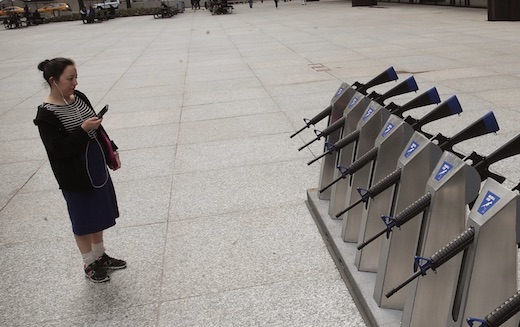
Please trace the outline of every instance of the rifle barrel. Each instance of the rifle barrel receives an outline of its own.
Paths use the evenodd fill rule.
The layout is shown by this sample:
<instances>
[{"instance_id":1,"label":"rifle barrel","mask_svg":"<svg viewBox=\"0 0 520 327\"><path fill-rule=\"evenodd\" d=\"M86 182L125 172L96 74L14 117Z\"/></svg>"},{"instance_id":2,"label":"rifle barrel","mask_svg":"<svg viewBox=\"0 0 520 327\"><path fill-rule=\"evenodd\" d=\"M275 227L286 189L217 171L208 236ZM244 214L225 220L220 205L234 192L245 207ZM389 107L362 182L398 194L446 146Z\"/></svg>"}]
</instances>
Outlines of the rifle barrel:
<instances>
[{"instance_id":1,"label":"rifle barrel","mask_svg":"<svg viewBox=\"0 0 520 327\"><path fill-rule=\"evenodd\" d=\"M322 193L323 192L332 186L340 180L345 178L346 176L347 175L342 175L340 176L326 186L320 190L319 189L319 193Z\"/></svg>"},{"instance_id":2,"label":"rifle barrel","mask_svg":"<svg viewBox=\"0 0 520 327\"><path fill-rule=\"evenodd\" d=\"M316 141L319 140L320 137L316 137L316 138L307 143L298 149L298 151L301 151L302 150Z\"/></svg>"},{"instance_id":3,"label":"rifle barrel","mask_svg":"<svg viewBox=\"0 0 520 327\"><path fill-rule=\"evenodd\" d=\"M327 151L325 152L319 156L313 159L306 164L309 165L310 165L320 159L328 154L332 153L332 151Z\"/></svg>"},{"instance_id":4,"label":"rifle barrel","mask_svg":"<svg viewBox=\"0 0 520 327\"><path fill-rule=\"evenodd\" d=\"M387 227L387 228L379 232L368 240L359 245L358 245L357 249L360 250L362 249L369 244L378 238L386 232L389 231L393 230L392 229Z\"/></svg>"},{"instance_id":5,"label":"rifle barrel","mask_svg":"<svg viewBox=\"0 0 520 327\"><path fill-rule=\"evenodd\" d=\"M307 128L309 128L310 125L307 125L303 127L299 130L291 135L290 138L293 138L294 137L301 132Z\"/></svg>"},{"instance_id":6,"label":"rifle barrel","mask_svg":"<svg viewBox=\"0 0 520 327\"><path fill-rule=\"evenodd\" d=\"M419 277L422 273L422 272L423 271L419 270L411 276L405 281L393 289L386 293L385 294L385 295L388 299L390 297L405 286L415 279Z\"/></svg>"},{"instance_id":7,"label":"rifle barrel","mask_svg":"<svg viewBox=\"0 0 520 327\"><path fill-rule=\"evenodd\" d=\"M363 202L363 198L362 198L358 200L354 203L345 209L336 214L337 219L338 218L351 209L362 202Z\"/></svg>"}]
</instances>

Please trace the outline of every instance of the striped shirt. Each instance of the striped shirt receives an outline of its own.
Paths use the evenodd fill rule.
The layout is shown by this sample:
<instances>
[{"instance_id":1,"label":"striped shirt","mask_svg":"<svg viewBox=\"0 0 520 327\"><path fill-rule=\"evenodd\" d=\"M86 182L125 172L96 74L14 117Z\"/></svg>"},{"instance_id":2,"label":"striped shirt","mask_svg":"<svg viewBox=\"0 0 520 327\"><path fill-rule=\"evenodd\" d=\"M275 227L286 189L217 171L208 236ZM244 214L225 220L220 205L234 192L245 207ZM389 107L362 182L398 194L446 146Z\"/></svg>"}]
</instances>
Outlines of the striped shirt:
<instances>
[{"instance_id":1,"label":"striped shirt","mask_svg":"<svg viewBox=\"0 0 520 327\"><path fill-rule=\"evenodd\" d=\"M75 100L70 104L66 105L58 105L47 103L43 103L43 107L54 114L59 120L63 125L67 132L71 133L78 127L87 119L90 118L95 117L95 112L82 100L77 96L75 96ZM90 130L87 132L91 140L95 138L97 134L97 130Z\"/></svg>"}]
</instances>

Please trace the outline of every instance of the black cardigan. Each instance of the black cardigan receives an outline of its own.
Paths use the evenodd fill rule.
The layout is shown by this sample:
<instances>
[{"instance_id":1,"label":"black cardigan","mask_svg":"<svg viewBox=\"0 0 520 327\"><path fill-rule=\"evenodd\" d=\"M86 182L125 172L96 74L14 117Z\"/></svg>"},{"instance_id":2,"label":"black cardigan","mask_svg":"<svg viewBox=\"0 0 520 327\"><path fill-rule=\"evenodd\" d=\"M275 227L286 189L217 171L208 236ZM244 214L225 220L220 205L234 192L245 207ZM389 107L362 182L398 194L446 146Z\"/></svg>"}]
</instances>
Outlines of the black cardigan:
<instances>
[{"instance_id":1,"label":"black cardigan","mask_svg":"<svg viewBox=\"0 0 520 327\"><path fill-rule=\"evenodd\" d=\"M50 163L53 172L59 185L60 189L70 191L85 191L93 188L85 167L81 160L81 155L85 150L88 142L91 140L87 133L81 127L77 127L72 133L67 132L62 124L56 116L42 106L39 106L36 117L33 122L38 127L41 138L46 150ZM75 95L84 101L91 108L93 108L90 102L83 93L75 90ZM112 141L113 150L118 148ZM100 126L101 130L104 127Z\"/></svg>"}]
</instances>

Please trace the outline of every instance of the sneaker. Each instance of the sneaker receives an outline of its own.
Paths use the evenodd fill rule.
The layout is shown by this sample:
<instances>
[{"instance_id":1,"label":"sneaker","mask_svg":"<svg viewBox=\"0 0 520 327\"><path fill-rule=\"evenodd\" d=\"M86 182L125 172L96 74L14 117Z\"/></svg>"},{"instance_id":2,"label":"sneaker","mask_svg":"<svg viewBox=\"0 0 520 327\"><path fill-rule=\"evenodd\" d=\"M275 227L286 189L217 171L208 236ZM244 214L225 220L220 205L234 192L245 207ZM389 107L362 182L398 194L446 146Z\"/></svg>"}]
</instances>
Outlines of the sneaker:
<instances>
[{"instance_id":1,"label":"sneaker","mask_svg":"<svg viewBox=\"0 0 520 327\"><path fill-rule=\"evenodd\" d=\"M126 268L126 262L123 260L116 259L109 256L105 253L96 261L103 267L103 268L111 270L115 270L122 269Z\"/></svg>"},{"instance_id":2,"label":"sneaker","mask_svg":"<svg viewBox=\"0 0 520 327\"><path fill-rule=\"evenodd\" d=\"M99 283L106 282L110 280L110 277L108 276L106 268L105 268L96 261L84 268L86 278L95 283Z\"/></svg>"}]
</instances>

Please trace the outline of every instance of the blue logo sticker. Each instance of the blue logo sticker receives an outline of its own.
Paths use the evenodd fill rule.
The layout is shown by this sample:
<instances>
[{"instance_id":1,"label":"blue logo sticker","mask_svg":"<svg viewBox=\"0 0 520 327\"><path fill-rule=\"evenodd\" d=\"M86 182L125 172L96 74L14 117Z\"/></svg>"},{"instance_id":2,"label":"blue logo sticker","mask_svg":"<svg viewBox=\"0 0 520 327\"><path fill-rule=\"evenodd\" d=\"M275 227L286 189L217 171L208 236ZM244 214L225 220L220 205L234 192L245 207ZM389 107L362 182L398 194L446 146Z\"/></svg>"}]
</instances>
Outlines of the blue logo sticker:
<instances>
[{"instance_id":1,"label":"blue logo sticker","mask_svg":"<svg viewBox=\"0 0 520 327\"><path fill-rule=\"evenodd\" d=\"M375 111L374 109L369 107L363 116L362 119L364 121Z\"/></svg>"},{"instance_id":2,"label":"blue logo sticker","mask_svg":"<svg viewBox=\"0 0 520 327\"><path fill-rule=\"evenodd\" d=\"M412 142L404 154L404 157L407 158L419 147L419 144L417 142L413 141Z\"/></svg>"},{"instance_id":3,"label":"blue logo sticker","mask_svg":"<svg viewBox=\"0 0 520 327\"><path fill-rule=\"evenodd\" d=\"M335 96L336 97L340 95L342 92L343 94L344 88L342 87L340 87L337 92Z\"/></svg>"},{"instance_id":4,"label":"blue logo sticker","mask_svg":"<svg viewBox=\"0 0 520 327\"><path fill-rule=\"evenodd\" d=\"M348 104L348 109L350 109L358 102L358 98L356 97L354 97L351 101L349 105Z\"/></svg>"},{"instance_id":5,"label":"blue logo sticker","mask_svg":"<svg viewBox=\"0 0 520 327\"><path fill-rule=\"evenodd\" d=\"M483 215L495 205L500 199L497 195L489 191L488 191L485 196L477 211L482 215Z\"/></svg>"},{"instance_id":6,"label":"blue logo sticker","mask_svg":"<svg viewBox=\"0 0 520 327\"><path fill-rule=\"evenodd\" d=\"M453 165L445 161L444 162L443 164L442 164L435 177L436 180L439 181L453 168Z\"/></svg>"},{"instance_id":7,"label":"blue logo sticker","mask_svg":"<svg viewBox=\"0 0 520 327\"><path fill-rule=\"evenodd\" d=\"M391 123L389 123L384 129L381 135L383 138L387 136L386 135L394 128L394 125Z\"/></svg>"}]
</instances>

